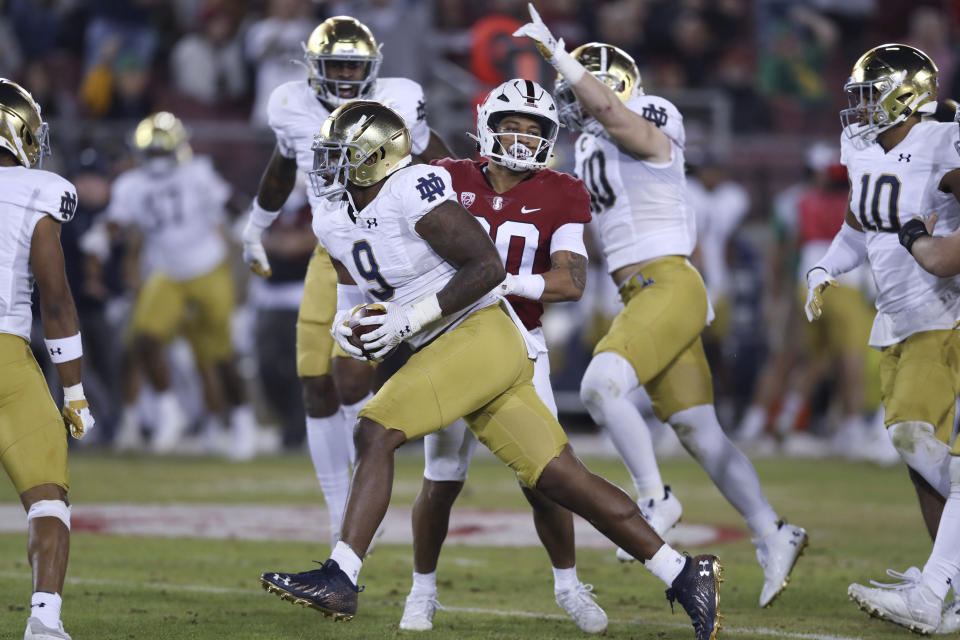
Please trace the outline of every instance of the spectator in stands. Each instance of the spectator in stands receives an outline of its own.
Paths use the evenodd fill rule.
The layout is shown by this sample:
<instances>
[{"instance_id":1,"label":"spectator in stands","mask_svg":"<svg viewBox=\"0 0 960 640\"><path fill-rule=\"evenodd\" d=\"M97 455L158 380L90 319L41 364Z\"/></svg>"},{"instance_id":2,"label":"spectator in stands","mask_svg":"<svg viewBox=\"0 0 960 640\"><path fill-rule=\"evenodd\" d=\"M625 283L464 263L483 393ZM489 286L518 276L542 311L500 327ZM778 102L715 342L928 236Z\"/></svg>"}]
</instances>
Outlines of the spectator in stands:
<instances>
[{"instance_id":1,"label":"spectator in stands","mask_svg":"<svg viewBox=\"0 0 960 640\"><path fill-rule=\"evenodd\" d=\"M247 91L247 72L244 61L242 45L237 34L239 16L222 4L208 2L201 12L201 30L184 36L174 45L170 58L170 74L174 88L181 93L207 106L212 106L241 99Z\"/></svg>"},{"instance_id":2,"label":"spectator in stands","mask_svg":"<svg viewBox=\"0 0 960 640\"><path fill-rule=\"evenodd\" d=\"M16 34L16 29L11 20L0 14L0 77L10 78L16 77L23 61L23 56L21 47ZM2 13L3 4L2 0L0 0L0 13Z\"/></svg>"},{"instance_id":3,"label":"spectator in stands","mask_svg":"<svg viewBox=\"0 0 960 640\"><path fill-rule=\"evenodd\" d=\"M278 86L289 81L306 78L307 71L301 65L294 63L302 58L301 44L306 41L316 24L311 14L308 0L269 0L265 17L252 24L246 35L246 58L255 68L255 91L251 119L254 124L266 127L267 123L266 105L271 92Z\"/></svg>"},{"instance_id":4,"label":"spectator in stands","mask_svg":"<svg viewBox=\"0 0 960 640\"><path fill-rule=\"evenodd\" d=\"M150 74L145 61L134 51L122 50L122 39L115 36L111 41L101 48L101 56L88 71L83 80L80 91L82 103L89 116L113 119L133 119L140 118L151 112L152 101L148 93Z\"/></svg>"},{"instance_id":5,"label":"spectator in stands","mask_svg":"<svg viewBox=\"0 0 960 640\"><path fill-rule=\"evenodd\" d=\"M50 0L9 0L7 14L25 57L29 59L46 57L59 45L62 34L62 19L73 2ZM10 36L4 32L0 47L8 46L6 39ZM47 111L46 103L43 103L45 116ZM0 8L5 3L0 2Z\"/></svg>"}]
</instances>

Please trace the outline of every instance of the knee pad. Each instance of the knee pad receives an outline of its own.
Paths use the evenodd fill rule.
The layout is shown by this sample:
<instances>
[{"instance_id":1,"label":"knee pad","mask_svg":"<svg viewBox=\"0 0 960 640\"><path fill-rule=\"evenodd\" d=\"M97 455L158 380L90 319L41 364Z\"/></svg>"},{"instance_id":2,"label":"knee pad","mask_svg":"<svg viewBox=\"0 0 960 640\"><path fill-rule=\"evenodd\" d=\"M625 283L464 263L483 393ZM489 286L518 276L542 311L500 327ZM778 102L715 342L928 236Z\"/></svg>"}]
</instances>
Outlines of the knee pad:
<instances>
[{"instance_id":1,"label":"knee pad","mask_svg":"<svg viewBox=\"0 0 960 640\"><path fill-rule=\"evenodd\" d=\"M440 431L427 435L424 439L424 452L425 456L424 477L429 480L437 482L444 482L448 481L465 482L467 478L470 465L477 444L477 440L470 431L464 421L460 419Z\"/></svg>"},{"instance_id":2,"label":"knee pad","mask_svg":"<svg viewBox=\"0 0 960 640\"><path fill-rule=\"evenodd\" d=\"M949 446L936 438L934 425L925 422L915 421L909 421L894 424L888 429L893 444L906 464L916 471L942 495L946 496L949 491L950 477L953 467L947 459L949 455Z\"/></svg>"},{"instance_id":3,"label":"knee pad","mask_svg":"<svg viewBox=\"0 0 960 640\"><path fill-rule=\"evenodd\" d=\"M33 518L53 517L61 520L68 530L70 530L70 521L71 507L67 506L66 503L60 500L39 500L31 505L27 514L27 519L28 525Z\"/></svg>"},{"instance_id":4,"label":"knee pad","mask_svg":"<svg viewBox=\"0 0 960 640\"><path fill-rule=\"evenodd\" d=\"M639 386L635 371L629 361L620 355L612 352L601 352L592 358L582 379L580 389L580 395L581 401L595 422L602 424L602 408L605 403L614 400L626 399L628 393Z\"/></svg>"}]
</instances>

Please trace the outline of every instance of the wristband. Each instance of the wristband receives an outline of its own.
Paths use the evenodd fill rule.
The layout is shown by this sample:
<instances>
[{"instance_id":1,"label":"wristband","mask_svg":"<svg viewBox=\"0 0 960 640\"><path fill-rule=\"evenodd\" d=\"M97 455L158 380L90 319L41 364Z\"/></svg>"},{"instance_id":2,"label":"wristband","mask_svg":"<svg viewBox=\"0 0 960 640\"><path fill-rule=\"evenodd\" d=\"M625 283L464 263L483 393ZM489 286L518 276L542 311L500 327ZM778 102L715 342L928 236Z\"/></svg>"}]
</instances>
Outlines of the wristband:
<instances>
[{"instance_id":1,"label":"wristband","mask_svg":"<svg viewBox=\"0 0 960 640\"><path fill-rule=\"evenodd\" d=\"M63 388L65 402L69 403L74 401L83 400L85 396L82 383L77 383L77 384Z\"/></svg>"},{"instance_id":2,"label":"wristband","mask_svg":"<svg viewBox=\"0 0 960 640\"><path fill-rule=\"evenodd\" d=\"M47 352L52 362L56 364L71 361L83 356L82 347L81 335L79 332L73 336L57 339L44 339Z\"/></svg>"},{"instance_id":3,"label":"wristband","mask_svg":"<svg viewBox=\"0 0 960 640\"><path fill-rule=\"evenodd\" d=\"M919 238L930 235L925 226L924 222L917 218L913 218L904 224L900 229L898 233L898 237L901 245L905 247L912 255L912 247L915 241Z\"/></svg>"},{"instance_id":4,"label":"wristband","mask_svg":"<svg viewBox=\"0 0 960 640\"><path fill-rule=\"evenodd\" d=\"M414 323L418 324L420 328L442 317L442 313L436 293L420 299L410 306L408 314L410 318Z\"/></svg>"},{"instance_id":5,"label":"wristband","mask_svg":"<svg viewBox=\"0 0 960 640\"><path fill-rule=\"evenodd\" d=\"M545 280L543 275L538 274L532 275L522 275L514 276L513 280L514 288L512 294L513 295L532 300L540 300L545 289Z\"/></svg>"},{"instance_id":6,"label":"wristband","mask_svg":"<svg viewBox=\"0 0 960 640\"><path fill-rule=\"evenodd\" d=\"M269 211L263 208L259 203L258 199L255 197L251 205L250 216L250 221L253 225L263 229L268 228L279 215L279 211Z\"/></svg>"},{"instance_id":7,"label":"wristband","mask_svg":"<svg viewBox=\"0 0 960 640\"><path fill-rule=\"evenodd\" d=\"M565 78L569 85L574 85L580 81L586 72L585 67L566 51L560 48L549 61L553 65L557 72Z\"/></svg>"}]
</instances>

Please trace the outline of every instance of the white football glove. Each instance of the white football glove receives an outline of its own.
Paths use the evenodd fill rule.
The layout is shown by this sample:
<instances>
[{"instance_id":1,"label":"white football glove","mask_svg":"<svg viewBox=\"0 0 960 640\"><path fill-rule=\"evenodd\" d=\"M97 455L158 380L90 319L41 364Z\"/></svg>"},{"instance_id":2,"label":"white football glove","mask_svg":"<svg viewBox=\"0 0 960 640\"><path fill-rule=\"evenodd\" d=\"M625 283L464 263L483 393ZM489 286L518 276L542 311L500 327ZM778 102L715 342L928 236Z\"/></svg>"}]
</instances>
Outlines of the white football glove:
<instances>
[{"instance_id":1,"label":"white football glove","mask_svg":"<svg viewBox=\"0 0 960 640\"><path fill-rule=\"evenodd\" d=\"M365 344L365 349L376 360L380 360L402 342L416 333L422 328L410 306L389 302L376 303L385 310L386 314L363 317L357 322L364 325L378 325L380 327L360 337L361 341Z\"/></svg>"},{"instance_id":2,"label":"white football glove","mask_svg":"<svg viewBox=\"0 0 960 640\"><path fill-rule=\"evenodd\" d=\"M353 358L366 361L367 359L362 350L358 348L349 342L349 338L353 336L353 332L349 325L349 321L352 316L362 305L358 305L352 309L346 309L338 311L335 316L331 329L331 334L341 349L342 349Z\"/></svg>"},{"instance_id":3,"label":"white football glove","mask_svg":"<svg viewBox=\"0 0 960 640\"><path fill-rule=\"evenodd\" d=\"M513 33L513 37L527 37L534 41L541 55L549 62L553 63L558 53L565 51L565 44L562 38L558 40L553 36L549 29L544 23L532 3L528 3L528 8L532 21L522 26Z\"/></svg>"},{"instance_id":4,"label":"white football glove","mask_svg":"<svg viewBox=\"0 0 960 640\"><path fill-rule=\"evenodd\" d=\"M269 278L272 272L265 249L262 243L262 235L265 228L255 224L252 218L247 221L247 223L242 233L242 259L250 268L253 273L264 278Z\"/></svg>"},{"instance_id":5,"label":"white football glove","mask_svg":"<svg viewBox=\"0 0 960 640\"><path fill-rule=\"evenodd\" d=\"M79 384L64 388L64 400L62 414L65 424L74 438L80 439L95 426L95 421L90 411L88 402L84 395L82 384Z\"/></svg>"},{"instance_id":6,"label":"white football glove","mask_svg":"<svg viewBox=\"0 0 960 640\"><path fill-rule=\"evenodd\" d=\"M838 286L837 281L824 269L819 267L815 267L808 272L807 277L808 290L805 310L808 322L812 322L820 317L823 309L823 291L829 286Z\"/></svg>"}]
</instances>

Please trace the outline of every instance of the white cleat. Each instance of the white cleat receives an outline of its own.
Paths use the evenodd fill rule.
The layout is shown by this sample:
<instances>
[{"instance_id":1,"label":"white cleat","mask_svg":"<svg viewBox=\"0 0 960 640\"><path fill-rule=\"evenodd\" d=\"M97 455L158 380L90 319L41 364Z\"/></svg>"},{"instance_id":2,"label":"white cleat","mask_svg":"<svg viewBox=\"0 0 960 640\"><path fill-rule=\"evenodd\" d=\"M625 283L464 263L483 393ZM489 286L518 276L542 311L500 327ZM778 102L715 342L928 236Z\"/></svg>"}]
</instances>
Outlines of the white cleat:
<instances>
[{"instance_id":1,"label":"white cleat","mask_svg":"<svg viewBox=\"0 0 960 640\"><path fill-rule=\"evenodd\" d=\"M916 567L911 567L902 573L891 569L887 569L887 574L898 581L893 583L882 583L875 581L870 582L875 587L891 590L899 590L911 588L920 583L921 571ZM939 625L933 633L938 634L953 634L960 631L960 598L944 604Z\"/></svg>"},{"instance_id":2,"label":"white cleat","mask_svg":"<svg viewBox=\"0 0 960 640\"><path fill-rule=\"evenodd\" d=\"M411 592L406 599L403 614L399 626L400 630L415 631L427 631L433 628L433 618L437 610L443 608L438 601L436 593L428 594L416 594Z\"/></svg>"},{"instance_id":3,"label":"white cleat","mask_svg":"<svg viewBox=\"0 0 960 640\"><path fill-rule=\"evenodd\" d=\"M29 616L24 635L24 640L71 640L71 637L65 632L62 622L59 623L57 628L51 628L44 625L39 618Z\"/></svg>"},{"instance_id":4,"label":"white cleat","mask_svg":"<svg viewBox=\"0 0 960 640\"><path fill-rule=\"evenodd\" d=\"M935 632L940 624L942 613L942 603L920 581L920 571L912 566L904 575L888 569L888 574L894 577L901 578L901 582L891 584L871 583L878 586L872 588L857 584L851 584L848 589L848 595L863 610L874 616L900 625L920 634L929 634Z\"/></svg>"},{"instance_id":5,"label":"white cleat","mask_svg":"<svg viewBox=\"0 0 960 640\"><path fill-rule=\"evenodd\" d=\"M257 455L258 427L255 416L250 408L245 405L232 410L230 418L230 429L229 444L226 450L228 459L235 461L247 461L252 459Z\"/></svg>"},{"instance_id":6,"label":"white cleat","mask_svg":"<svg viewBox=\"0 0 960 640\"><path fill-rule=\"evenodd\" d=\"M677 524L682 515L682 505L672 493L669 486L665 486L664 498L658 500L653 499L638 501L638 507L643 517L662 539L668 531ZM635 558L623 549L618 548L616 552L616 558L622 562L635 562Z\"/></svg>"},{"instance_id":7,"label":"white cleat","mask_svg":"<svg viewBox=\"0 0 960 640\"><path fill-rule=\"evenodd\" d=\"M777 530L761 539L754 539L753 543L757 549L756 553L758 561L764 572L764 581L759 600L760 607L768 607L787 586L794 565L808 543L808 537L805 529L780 521Z\"/></svg>"},{"instance_id":8,"label":"white cleat","mask_svg":"<svg viewBox=\"0 0 960 640\"><path fill-rule=\"evenodd\" d=\"M596 596L592 592L593 586L578 583L576 587L564 591L556 592L556 601L559 606L564 609L577 625L582 632L593 634L599 634L606 630L608 623L607 615L595 600Z\"/></svg>"},{"instance_id":9,"label":"white cleat","mask_svg":"<svg viewBox=\"0 0 960 640\"><path fill-rule=\"evenodd\" d=\"M954 634L960 631L960 598L946 604L943 608L940 623L934 633L939 634Z\"/></svg>"}]
</instances>

